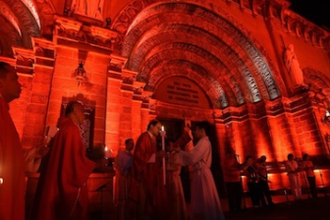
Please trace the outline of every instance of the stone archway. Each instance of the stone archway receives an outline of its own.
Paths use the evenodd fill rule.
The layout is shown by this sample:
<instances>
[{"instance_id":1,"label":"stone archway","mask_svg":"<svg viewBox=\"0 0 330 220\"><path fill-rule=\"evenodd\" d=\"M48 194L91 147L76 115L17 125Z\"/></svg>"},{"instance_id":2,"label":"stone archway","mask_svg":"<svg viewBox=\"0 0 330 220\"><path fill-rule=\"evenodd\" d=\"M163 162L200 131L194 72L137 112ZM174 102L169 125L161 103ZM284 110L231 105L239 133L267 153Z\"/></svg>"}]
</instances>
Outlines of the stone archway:
<instances>
[{"instance_id":1,"label":"stone archway","mask_svg":"<svg viewBox=\"0 0 330 220\"><path fill-rule=\"evenodd\" d=\"M208 116L199 115L198 117L218 122L217 132L222 135L227 135L230 140L225 141L237 146L232 135L228 135L224 126L236 119L239 125L241 120L246 120L246 129L252 130L255 125L250 125L250 115L265 116L265 102L272 102L278 99L287 92L281 78L274 68L271 60L259 42L232 17L225 13L222 9L210 4L197 2L165 2L153 1L147 3L143 1L134 1L124 9L114 22L112 28L120 33L117 39L117 52L128 59L124 69L137 72L136 80L145 83L143 89L152 95L167 78L177 76L185 77L200 85L210 101L211 105ZM247 142L244 132L235 132L235 135L241 136L238 145L242 148L242 143ZM256 147L253 138L253 131L248 139L252 149ZM266 138L266 145L270 144L270 133L261 132ZM152 105L153 110L160 106L159 102ZM268 128L267 121L262 121L261 124ZM172 109L171 114L178 109Z\"/></svg>"},{"instance_id":2,"label":"stone archway","mask_svg":"<svg viewBox=\"0 0 330 220\"><path fill-rule=\"evenodd\" d=\"M280 97L281 92L286 93L281 79L272 67L270 58L260 45L248 32L244 33L243 28L232 18L226 15L221 9L212 7L207 4L201 5L195 2L178 3L166 2L151 2L146 5L141 1L135 1L124 9L120 15L116 18L112 26L115 30L119 32L118 49L124 57L128 57L127 69L139 72L137 79L149 83L153 78L157 68L178 61L184 61L202 67L207 74L209 85L216 85L219 81L223 84L218 87L218 94L211 99L223 101L219 106L220 108L241 105L247 102L255 103L261 100L273 100Z\"/></svg>"},{"instance_id":3,"label":"stone archway","mask_svg":"<svg viewBox=\"0 0 330 220\"><path fill-rule=\"evenodd\" d=\"M32 48L32 42L31 37L35 36L39 36L41 28L40 17L39 17L37 5L31 0L25 1L2 0L1 4L0 15L1 23L6 25L1 25L0 30L0 47L1 49L0 54L4 56L13 56L12 46L18 46L28 48Z\"/></svg>"},{"instance_id":4,"label":"stone archway","mask_svg":"<svg viewBox=\"0 0 330 220\"><path fill-rule=\"evenodd\" d=\"M304 77L304 81L305 79L306 83L311 85L311 87L324 90L323 91L323 94L327 96L330 96L330 80L326 75L319 71L311 68L305 68L304 70L303 68Z\"/></svg>"},{"instance_id":5,"label":"stone archway","mask_svg":"<svg viewBox=\"0 0 330 220\"><path fill-rule=\"evenodd\" d=\"M313 110L315 115L315 120L318 125L319 133L323 143L323 150L325 154L330 155L330 121L326 118L327 110L329 113L330 107L330 79L326 75L319 71L311 68L303 68L304 77L304 81L308 84L310 88L309 95L311 102L313 106Z\"/></svg>"},{"instance_id":6,"label":"stone archway","mask_svg":"<svg viewBox=\"0 0 330 220\"><path fill-rule=\"evenodd\" d=\"M134 1L123 10L114 21L112 28L119 33L116 51L128 59L124 69L137 72L136 81L145 83L144 91L154 94L158 87L170 77L184 77L188 78L200 86L210 101L210 109L193 109L186 105L177 106L153 100L150 106L152 114L158 115L166 115L171 118L187 118L193 120L208 120L215 124L217 135L223 137L219 146L233 145L243 153L260 153L253 148L269 148L268 152L272 151L271 136L268 131L267 118L265 121L266 107L265 102L274 102L287 92L282 79L273 66L272 62L266 51L250 33L232 17L227 14L220 8L210 4L198 1L176 2L153 1L147 3L143 1ZM250 143L249 149L244 149L244 143ZM255 140L264 135L261 141ZM248 130L252 132L244 132L243 129ZM252 131L255 127L257 131ZM265 130L261 131L259 127Z\"/></svg>"}]
</instances>

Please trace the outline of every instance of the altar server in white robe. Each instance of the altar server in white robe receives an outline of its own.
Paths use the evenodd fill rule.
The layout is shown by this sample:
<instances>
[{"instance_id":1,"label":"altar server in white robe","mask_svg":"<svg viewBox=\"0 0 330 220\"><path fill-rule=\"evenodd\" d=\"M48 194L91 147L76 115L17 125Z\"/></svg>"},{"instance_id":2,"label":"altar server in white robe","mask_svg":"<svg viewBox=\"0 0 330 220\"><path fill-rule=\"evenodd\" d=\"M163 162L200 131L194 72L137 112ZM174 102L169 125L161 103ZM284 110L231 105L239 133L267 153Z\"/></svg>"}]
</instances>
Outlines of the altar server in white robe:
<instances>
[{"instance_id":1,"label":"altar server in white robe","mask_svg":"<svg viewBox=\"0 0 330 220\"><path fill-rule=\"evenodd\" d=\"M210 170L212 159L212 148L207 133L209 126L208 122L200 122L195 125L193 132L193 138L198 141L193 150L188 152L180 150L177 148L175 149L179 154L182 158L182 165L192 165L191 180L191 208L190 219L193 220L201 219L208 220L223 220L225 219L222 211L220 202L217 191L212 174Z\"/></svg>"}]
</instances>

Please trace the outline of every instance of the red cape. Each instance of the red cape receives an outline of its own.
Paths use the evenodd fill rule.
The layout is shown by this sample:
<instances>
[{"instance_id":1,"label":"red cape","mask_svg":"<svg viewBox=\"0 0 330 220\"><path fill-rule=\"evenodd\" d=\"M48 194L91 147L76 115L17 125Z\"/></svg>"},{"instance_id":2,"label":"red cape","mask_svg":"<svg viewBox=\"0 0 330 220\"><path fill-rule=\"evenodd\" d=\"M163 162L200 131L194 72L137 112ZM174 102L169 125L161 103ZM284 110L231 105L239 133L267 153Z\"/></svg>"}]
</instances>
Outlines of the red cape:
<instances>
[{"instance_id":1,"label":"red cape","mask_svg":"<svg viewBox=\"0 0 330 220\"><path fill-rule=\"evenodd\" d=\"M150 136L148 132L143 132L139 137L137 141L133 158L133 163L134 177L138 180L140 177L140 175L149 176L150 174L147 169L154 167L154 163L148 163L149 160L152 155L152 154L156 153L156 140L153 140Z\"/></svg>"},{"instance_id":2,"label":"red cape","mask_svg":"<svg viewBox=\"0 0 330 220\"><path fill-rule=\"evenodd\" d=\"M79 215L78 219L87 219L88 193L86 185L88 178L95 166L95 163L86 157L86 149L83 144L79 129L70 118L66 118L61 121L58 133L55 136L51 148L48 161L45 163L45 167L41 171L35 199L35 205L33 209L33 220L42 220L69 219L70 214L75 206L75 213ZM77 206L74 205L77 202ZM77 200L79 194L79 199Z\"/></svg>"},{"instance_id":3,"label":"red cape","mask_svg":"<svg viewBox=\"0 0 330 220\"><path fill-rule=\"evenodd\" d=\"M143 132L139 137L136 144L135 151L133 157L133 161L132 172L133 176L130 189L130 198L136 201L139 201L139 189L145 189L146 197L146 214L151 214L154 210L153 198L155 187L155 181L156 173L160 166L156 163L147 163L152 155L152 154L156 153L156 140L151 137L148 132ZM143 205L137 203L138 207Z\"/></svg>"},{"instance_id":4,"label":"red cape","mask_svg":"<svg viewBox=\"0 0 330 220\"><path fill-rule=\"evenodd\" d=\"M22 148L20 141L19 136L16 130L15 126L9 113L9 108L7 103L0 96L0 176L5 181L0 186L0 220L24 220L25 218L25 171L25 167Z\"/></svg>"}]
</instances>

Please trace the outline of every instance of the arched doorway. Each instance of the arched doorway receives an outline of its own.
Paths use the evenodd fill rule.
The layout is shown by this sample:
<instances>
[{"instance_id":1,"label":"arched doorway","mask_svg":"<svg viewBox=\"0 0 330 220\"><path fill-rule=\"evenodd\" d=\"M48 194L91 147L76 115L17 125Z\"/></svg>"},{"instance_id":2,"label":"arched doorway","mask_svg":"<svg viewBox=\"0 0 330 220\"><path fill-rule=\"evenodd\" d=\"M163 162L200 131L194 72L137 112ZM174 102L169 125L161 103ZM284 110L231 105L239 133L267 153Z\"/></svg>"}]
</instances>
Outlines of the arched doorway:
<instances>
[{"instance_id":1,"label":"arched doorway","mask_svg":"<svg viewBox=\"0 0 330 220\"><path fill-rule=\"evenodd\" d=\"M224 195L224 185L222 179L222 173L221 168L218 137L215 124L210 114L203 116L199 115L195 115L195 112L209 110L211 107L209 99L201 87L193 81L187 78L180 76L171 76L162 81L156 89L152 97L157 100L157 108L156 112L157 118L165 126L167 138L168 137L173 140L177 140L182 135L184 126L190 125L193 128L196 122L206 120L210 122L210 131L208 135L212 145L212 171L220 195ZM190 200L189 167L182 167L181 172L181 177L187 202ZM183 109L182 113L177 109ZM165 104L170 103L172 104Z\"/></svg>"}]
</instances>

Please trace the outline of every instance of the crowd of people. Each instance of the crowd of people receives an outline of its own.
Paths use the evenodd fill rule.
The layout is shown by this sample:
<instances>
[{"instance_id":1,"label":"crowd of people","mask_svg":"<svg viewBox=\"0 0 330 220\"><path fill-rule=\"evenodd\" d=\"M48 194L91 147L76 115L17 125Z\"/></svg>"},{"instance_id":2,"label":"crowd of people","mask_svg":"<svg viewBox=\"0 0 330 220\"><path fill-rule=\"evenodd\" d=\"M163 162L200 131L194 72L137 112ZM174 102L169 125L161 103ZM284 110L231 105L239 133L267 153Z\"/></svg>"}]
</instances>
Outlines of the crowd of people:
<instances>
[{"instance_id":1,"label":"crowd of people","mask_svg":"<svg viewBox=\"0 0 330 220\"><path fill-rule=\"evenodd\" d=\"M212 161L212 147L208 135L210 127L207 122L197 122L192 130L187 126L184 130L183 135L177 140L166 139L165 148L157 149L157 138L162 131L162 123L156 120L151 120L147 126L147 130L140 135L135 144L133 138L128 138L125 142L125 150L118 153L114 163L116 174L114 185L114 203L117 207L116 218L122 220L126 219L195 220L199 219L210 220L221 220L225 219L216 187L210 168ZM85 118L83 104L77 101L69 102L66 108L64 117L60 118L58 125L59 129L49 145L49 149L39 157L43 157L44 163L40 171L40 176L31 212L25 213L25 179L24 157L19 137L9 112L9 103L20 96L21 88L15 68L4 62L0 62L0 195L0 220L21 220L25 219L38 220L55 220L88 219L88 196L87 181L95 166L95 162L105 155L88 156L79 129ZM222 168L227 192L229 208L230 212L239 212L242 208L242 173L247 177L249 193L253 207L269 206L274 204L269 190L266 162L266 155L255 160L249 155L243 163L238 162L234 149L226 151L222 164ZM297 200L301 199L300 171L304 171L310 187L310 192L313 197L317 197L315 185L314 167L308 155L304 155L302 163L298 164L294 159L293 155L289 154L288 159L285 163L293 194ZM185 198L180 176L181 166L188 166L190 173L191 197L189 214L187 210Z\"/></svg>"},{"instance_id":2,"label":"crowd of people","mask_svg":"<svg viewBox=\"0 0 330 220\"><path fill-rule=\"evenodd\" d=\"M293 154L289 153L287 157L288 160L285 163L286 170L287 170L291 189L295 199L297 201L301 200L302 194L301 184L301 179L307 179L309 187L308 195L311 194L313 199L317 197L315 178L313 162L310 159L308 154L304 154L302 159L303 160L298 162L295 158Z\"/></svg>"},{"instance_id":3,"label":"crowd of people","mask_svg":"<svg viewBox=\"0 0 330 220\"><path fill-rule=\"evenodd\" d=\"M255 208L270 206L274 205L269 186L268 174L266 164L266 156L264 155L255 160L252 156L248 155L243 163L239 163L237 156L233 150L228 150L222 164L228 197L229 210L232 212L240 212L244 206L241 201L245 201L243 197L242 176L246 176L247 180L248 194L251 200L251 204ZM301 200L302 193L301 186L301 180L305 180L308 181L308 195L315 199L317 196L314 169L313 163L310 159L308 154L304 154L302 160L296 160L291 152L287 157L288 160L284 162L285 168L286 169L291 190L295 200Z\"/></svg>"},{"instance_id":4,"label":"crowd of people","mask_svg":"<svg viewBox=\"0 0 330 220\"><path fill-rule=\"evenodd\" d=\"M197 123L191 135L188 128L177 141L169 141L167 146L168 152L164 150L157 150L157 143L156 138L161 131L161 124L158 120L153 120L148 124L147 131L140 135L137 141L134 154L132 158L132 182L131 186L128 190L131 196L135 194L137 207L136 214L136 219L188 219L188 215L193 219L199 219L220 220L224 218L214 180L210 170L212 154L211 153L211 144L207 136L208 124L204 122ZM191 193L190 214L187 213L180 175L181 166L191 166ZM196 145L189 151L185 148L193 137L197 140ZM166 158L166 169L163 170L163 158Z\"/></svg>"},{"instance_id":5,"label":"crowd of people","mask_svg":"<svg viewBox=\"0 0 330 220\"><path fill-rule=\"evenodd\" d=\"M117 184L125 188L125 199L128 201L131 193L136 195L137 206L137 219L224 219L220 202L210 169L211 161L211 147L210 142L206 134L207 128L207 123L203 122L197 124L193 130L193 136L189 135L189 128L185 130L183 136L176 142L170 141L167 145L169 151L166 156L163 150L157 150L156 143L156 137L161 128L161 124L156 119L149 123L147 131L139 137L135 154L130 153L130 163L132 172L130 181L136 181L135 185ZM234 150L232 149L227 151L222 164L223 175L227 192L229 211L236 213L242 211L244 198L243 194L242 175L247 177L248 194L251 199L251 203L254 208L265 207L274 205L270 190L266 162L267 156L263 155L256 159L251 156L247 156L244 162L240 163ZM301 194L300 175L305 175L310 187L309 191L313 198L317 198L313 163L305 153L302 160L297 163L292 154L288 154L288 160L284 163L286 168L293 196L297 200L301 200ZM186 207L180 175L181 166L190 166L191 190L191 194L190 213L186 213ZM163 184L162 168L161 159L166 157L166 187ZM197 143L193 148L188 144L192 138L198 139ZM118 219L132 219L132 217L128 218L121 214ZM130 208L127 202L125 207L120 207L124 210ZM117 157L122 157L120 153ZM132 193L137 190L138 192Z\"/></svg>"}]
</instances>

